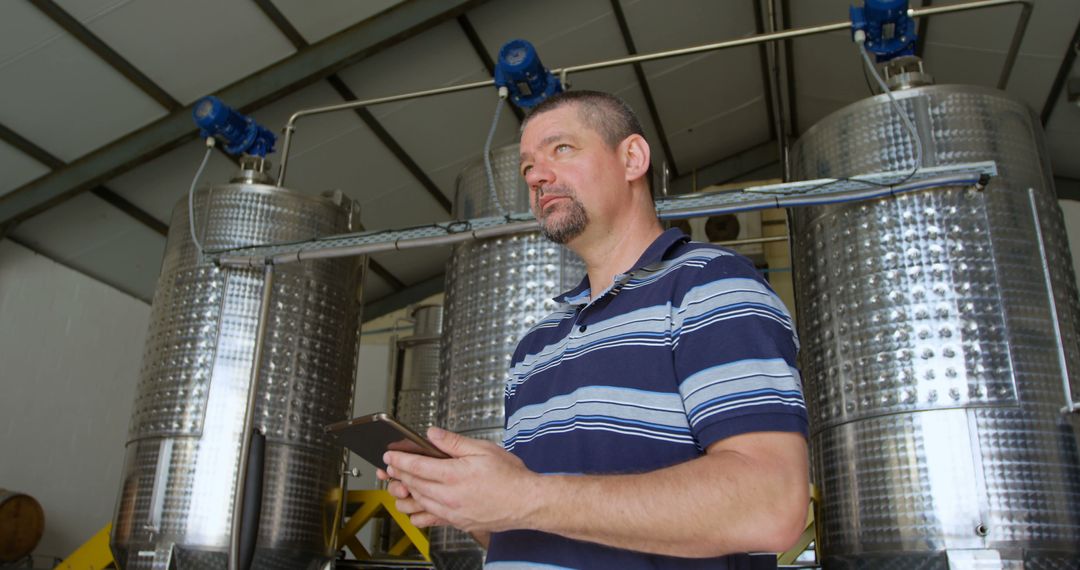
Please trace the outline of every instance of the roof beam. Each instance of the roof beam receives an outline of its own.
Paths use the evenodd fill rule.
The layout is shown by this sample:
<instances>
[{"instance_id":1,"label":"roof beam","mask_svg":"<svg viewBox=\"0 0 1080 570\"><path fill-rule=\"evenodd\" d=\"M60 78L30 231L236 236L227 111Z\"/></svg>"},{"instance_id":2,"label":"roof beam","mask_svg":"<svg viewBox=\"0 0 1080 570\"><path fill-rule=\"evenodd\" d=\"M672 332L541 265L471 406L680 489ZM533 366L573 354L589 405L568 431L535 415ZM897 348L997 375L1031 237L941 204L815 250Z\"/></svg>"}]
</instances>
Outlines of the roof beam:
<instances>
[{"instance_id":1,"label":"roof beam","mask_svg":"<svg viewBox=\"0 0 1080 570\"><path fill-rule=\"evenodd\" d=\"M632 67L643 94L649 114L655 128L672 177L676 178L680 175L664 128L658 113L658 110L651 92L647 78L640 63L635 62ZM623 38L628 55L637 55L637 51L626 19L619 0L610 0L611 5Z\"/></svg>"},{"instance_id":2,"label":"roof beam","mask_svg":"<svg viewBox=\"0 0 1080 570\"><path fill-rule=\"evenodd\" d=\"M758 48L762 83L766 102L766 112L770 139L777 140L778 132L778 127L774 109L774 102L772 90L772 82L769 67L768 49L766 43L759 43ZM750 0L754 14L756 31L757 35L766 33L762 11L762 7L757 0Z\"/></svg>"},{"instance_id":3,"label":"roof beam","mask_svg":"<svg viewBox=\"0 0 1080 570\"><path fill-rule=\"evenodd\" d=\"M385 145L389 147L411 173L414 169L420 172L421 182L430 193L433 187L437 196L447 203L444 207L450 212L449 202L439 190L414 162L389 135L366 109L355 109L363 120L366 116L359 112L364 111L371 122L365 121ZM304 49L310 45L299 32L277 8L270 0L253 0L260 9L297 49ZM407 289L407 285L381 264L369 256L368 265L372 272L389 284L396 291ZM357 100L356 96L345 84L337 74L332 74L326 79L344 100ZM392 146L380 136L380 132L388 138ZM398 156L398 150L404 157Z\"/></svg>"},{"instance_id":4,"label":"roof beam","mask_svg":"<svg viewBox=\"0 0 1080 570\"><path fill-rule=\"evenodd\" d=\"M150 229L163 236L167 234L168 226L126 199L104 186L96 186L90 190L95 195L123 212ZM0 139L53 170L64 167L66 163L59 158L0 123ZM4 227L11 226L9 229L13 228L14 224L8 224Z\"/></svg>"},{"instance_id":5,"label":"roof beam","mask_svg":"<svg viewBox=\"0 0 1080 570\"><path fill-rule=\"evenodd\" d=\"M76 19L51 0L29 0L34 6L127 79L149 96L169 111L175 111L183 106L162 88L99 38Z\"/></svg>"},{"instance_id":6,"label":"roof beam","mask_svg":"<svg viewBox=\"0 0 1080 570\"><path fill-rule=\"evenodd\" d=\"M1049 120L1064 88L1072 68L1080 51L1080 24L1078 24L1064 55L1062 63L1058 70L1057 74L1042 109L1040 116L1041 124L1045 127Z\"/></svg>"},{"instance_id":7,"label":"roof beam","mask_svg":"<svg viewBox=\"0 0 1080 570\"><path fill-rule=\"evenodd\" d=\"M484 0L410 0L351 27L218 91L215 95L244 112L266 105L300 88L317 82L336 72L464 12ZM197 134L188 106L95 151L52 173L30 183L0 198L0 225L27 218L57 203L110 179L193 139Z\"/></svg>"},{"instance_id":8,"label":"roof beam","mask_svg":"<svg viewBox=\"0 0 1080 570\"><path fill-rule=\"evenodd\" d=\"M309 44L300 33L274 4L269 0L253 0L259 9L267 16L279 31L293 44L295 48L300 49L307 47Z\"/></svg>"},{"instance_id":9,"label":"roof beam","mask_svg":"<svg viewBox=\"0 0 1080 570\"><path fill-rule=\"evenodd\" d=\"M353 110L382 143L444 209L448 214L452 213L452 204L438 187L415 161L366 108L357 108ZM310 47L308 43L286 17L268 0L254 0L257 5L273 23L290 41L298 50ZM357 101L358 97L337 74L332 74L327 77L328 84L346 101ZM394 283L402 283L378 265ZM376 273L380 272L373 267Z\"/></svg>"},{"instance_id":10,"label":"roof beam","mask_svg":"<svg viewBox=\"0 0 1080 570\"><path fill-rule=\"evenodd\" d=\"M478 34L466 15L462 14L457 19L459 25L469 42L475 52L481 60L490 75L494 78L495 68L495 64ZM517 118L520 123L524 122L525 115L521 108L507 101L506 103Z\"/></svg>"},{"instance_id":11,"label":"roof beam","mask_svg":"<svg viewBox=\"0 0 1080 570\"><path fill-rule=\"evenodd\" d=\"M370 302L365 301L362 311L362 322L368 322L372 320L421 301L433 295L444 291L445 283L445 274L440 274L400 291Z\"/></svg>"},{"instance_id":12,"label":"roof beam","mask_svg":"<svg viewBox=\"0 0 1080 570\"><path fill-rule=\"evenodd\" d=\"M448 214L452 213L452 203L415 161L381 124L367 108L359 107L353 110L380 141L398 160L423 187L427 192ZM346 101L359 100L355 93L336 74L328 77L327 80L337 93Z\"/></svg>"},{"instance_id":13,"label":"roof beam","mask_svg":"<svg viewBox=\"0 0 1080 570\"><path fill-rule=\"evenodd\" d=\"M784 41L785 58L784 56L788 98L788 116L790 124L790 134L793 139L799 136L800 132L798 117L794 70L794 52L793 47L794 39L788 39ZM781 16L782 28L786 30L792 28L790 0L781 0Z\"/></svg>"}]
</instances>

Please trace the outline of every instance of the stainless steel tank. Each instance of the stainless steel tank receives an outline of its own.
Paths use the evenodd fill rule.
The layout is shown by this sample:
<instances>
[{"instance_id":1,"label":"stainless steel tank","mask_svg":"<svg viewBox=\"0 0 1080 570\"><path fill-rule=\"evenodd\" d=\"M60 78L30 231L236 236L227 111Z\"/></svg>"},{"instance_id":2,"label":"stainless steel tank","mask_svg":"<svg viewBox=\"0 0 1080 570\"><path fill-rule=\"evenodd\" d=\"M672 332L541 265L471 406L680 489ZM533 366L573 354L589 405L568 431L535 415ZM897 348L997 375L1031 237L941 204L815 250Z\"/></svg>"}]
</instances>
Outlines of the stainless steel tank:
<instances>
[{"instance_id":1,"label":"stainless steel tank","mask_svg":"<svg viewBox=\"0 0 1080 570\"><path fill-rule=\"evenodd\" d=\"M403 367L401 374L401 387L397 394L396 403L396 417L419 433L424 434L428 428L436 424L438 419L439 383L440 378L439 363L442 330L443 310L442 305L422 305L414 310L412 315L414 322L413 334L398 341L404 350Z\"/></svg>"},{"instance_id":2,"label":"stainless steel tank","mask_svg":"<svg viewBox=\"0 0 1080 570\"><path fill-rule=\"evenodd\" d=\"M537 322L555 310L556 304L552 298L578 284L585 274L584 264L574 253L534 232L500 237L456 246L447 267L442 354L443 395L439 422L448 429L472 437L501 443L504 424L504 387L512 355L520 338ZM454 213L457 220L529 211L528 189L518 172L519 152L517 144L492 151L491 162L499 200L496 204L489 189L484 163L479 159L465 167L458 177ZM444 527L431 533L433 552L440 556L449 553L483 554L479 547L466 534Z\"/></svg>"},{"instance_id":3,"label":"stainless steel tank","mask_svg":"<svg viewBox=\"0 0 1080 570\"><path fill-rule=\"evenodd\" d=\"M234 491L263 279L261 270L219 268L209 261L199 261L189 231L186 199L174 208L161 273L155 293L110 545L122 568L185 569L226 569ZM332 557L331 532L337 525L337 501L331 498L343 471L343 452L323 434L323 425L349 418L358 349L357 260L353 258L284 265L276 267L254 424L266 438L261 508L252 568L316 568ZM353 203L339 194L315 197L265 184L259 173L249 169L231 183L198 190L195 200L196 226L206 249L230 248L272 242L285 242L350 231L358 216Z\"/></svg>"},{"instance_id":4,"label":"stainless steel tank","mask_svg":"<svg viewBox=\"0 0 1080 570\"><path fill-rule=\"evenodd\" d=\"M898 91L895 96L918 130L924 144L924 166L994 160L1000 172L985 191L947 187L883 200L793 210L794 259L803 364L811 420L813 477L822 494L821 546L826 568L1080 568L1080 468L1077 415L1063 413L1069 373L1080 374L1077 293L1062 219L1037 118L1025 104L999 91L971 86L925 86ZM914 165L913 143L885 95L852 104L817 123L793 146L790 159L794 178L841 177L876 171L909 171ZM1047 257L1045 274L1035 223L1037 217ZM1054 333L1055 317L1061 325L1062 344ZM1034 189L1034 213L1028 189Z\"/></svg>"}]
</instances>

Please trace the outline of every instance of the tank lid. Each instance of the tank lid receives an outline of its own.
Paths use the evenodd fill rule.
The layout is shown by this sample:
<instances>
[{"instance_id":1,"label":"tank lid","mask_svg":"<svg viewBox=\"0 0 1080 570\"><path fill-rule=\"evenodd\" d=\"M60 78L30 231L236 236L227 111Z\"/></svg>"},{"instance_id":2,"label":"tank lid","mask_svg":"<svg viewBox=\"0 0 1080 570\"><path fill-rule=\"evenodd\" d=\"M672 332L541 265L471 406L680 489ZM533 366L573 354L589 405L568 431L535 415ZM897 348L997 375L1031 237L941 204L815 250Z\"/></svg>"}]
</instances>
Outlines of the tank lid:
<instances>
[{"instance_id":1,"label":"tank lid","mask_svg":"<svg viewBox=\"0 0 1080 570\"><path fill-rule=\"evenodd\" d=\"M904 56L889 61L883 67L884 78L890 90L901 90L934 84L934 78L924 70L923 61L918 56Z\"/></svg>"}]
</instances>

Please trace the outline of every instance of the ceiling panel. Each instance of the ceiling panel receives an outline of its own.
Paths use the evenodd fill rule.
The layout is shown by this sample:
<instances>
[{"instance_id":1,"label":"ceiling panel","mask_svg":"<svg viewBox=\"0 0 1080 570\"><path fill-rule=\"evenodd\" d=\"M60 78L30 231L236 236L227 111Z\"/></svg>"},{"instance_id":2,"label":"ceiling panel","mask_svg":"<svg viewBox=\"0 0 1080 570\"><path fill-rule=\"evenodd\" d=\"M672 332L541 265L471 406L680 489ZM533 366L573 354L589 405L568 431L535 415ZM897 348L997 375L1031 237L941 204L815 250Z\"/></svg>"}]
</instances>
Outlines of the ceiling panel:
<instances>
[{"instance_id":1,"label":"ceiling panel","mask_svg":"<svg viewBox=\"0 0 1080 570\"><path fill-rule=\"evenodd\" d=\"M829 113L870 95L863 72L863 61L846 32L833 32L812 37L795 39L793 47L795 67L794 72L798 118L799 124L795 126L797 132L804 132Z\"/></svg>"},{"instance_id":2,"label":"ceiling panel","mask_svg":"<svg viewBox=\"0 0 1080 570\"><path fill-rule=\"evenodd\" d=\"M364 60L338 73L360 99L369 99L482 80L490 78L482 62L472 49L456 21L450 20ZM373 115L380 120L418 103L420 98L401 102L379 105L369 108ZM486 100L490 98L494 109L494 87L467 92ZM430 99L438 101L445 96L437 95Z\"/></svg>"},{"instance_id":3,"label":"ceiling panel","mask_svg":"<svg viewBox=\"0 0 1080 570\"><path fill-rule=\"evenodd\" d=\"M399 279L408 284L416 284L444 272L446 263L452 251L452 246L439 246L405 250L391 253L379 254L372 257Z\"/></svg>"},{"instance_id":4,"label":"ceiling panel","mask_svg":"<svg viewBox=\"0 0 1080 570\"><path fill-rule=\"evenodd\" d=\"M394 288L372 271L368 271L363 286L362 302L366 303L380 299L395 292Z\"/></svg>"},{"instance_id":5,"label":"ceiling panel","mask_svg":"<svg viewBox=\"0 0 1080 570\"><path fill-rule=\"evenodd\" d=\"M420 225L447 221L451 216L416 182L386 191L381 195L361 202L361 220L367 230L398 229Z\"/></svg>"},{"instance_id":6,"label":"ceiling panel","mask_svg":"<svg viewBox=\"0 0 1080 570\"><path fill-rule=\"evenodd\" d=\"M759 132L752 139L768 138L768 116L758 47L748 47L654 61L642 64L668 138L682 140L678 149L671 143L680 171L687 171L715 161L729 154L734 133L720 129L721 138L714 142L688 131L760 100ZM755 8L756 0L718 2L703 0L683 3L683 10L672 12L669 4L635 0L623 3L628 25L639 53L650 53L744 37L756 33ZM749 141L740 141L733 145L739 149L745 148Z\"/></svg>"},{"instance_id":7,"label":"ceiling panel","mask_svg":"<svg viewBox=\"0 0 1080 570\"><path fill-rule=\"evenodd\" d=\"M440 95L372 109L372 113L409 155L425 172L449 199L453 199L453 179L457 172L447 172L447 167L480 155L490 127L498 100L495 89L491 88ZM343 72L342 77L362 99L385 94L385 85L395 82L399 71L411 69L417 75L408 79L402 91L481 81L491 78L455 20L450 21L407 41L398 48L384 52ZM517 120L503 107L493 146L508 143L516 139ZM427 80L426 85L419 82L418 77Z\"/></svg>"},{"instance_id":8,"label":"ceiling panel","mask_svg":"<svg viewBox=\"0 0 1080 570\"><path fill-rule=\"evenodd\" d=\"M0 141L0 191L0 197L30 181L49 172L48 168L12 146Z\"/></svg>"},{"instance_id":9,"label":"ceiling panel","mask_svg":"<svg viewBox=\"0 0 1080 570\"><path fill-rule=\"evenodd\" d=\"M112 48L179 101L186 104L259 70L293 53L294 48L252 1L189 0L181 3L170 0L132 0L84 20L85 25ZM71 11L81 0L59 0L62 6Z\"/></svg>"},{"instance_id":10,"label":"ceiling panel","mask_svg":"<svg viewBox=\"0 0 1080 570\"><path fill-rule=\"evenodd\" d=\"M152 298L165 246L165 238L144 226L91 194L84 193L18 225L13 233L14 237L58 261L112 285L123 291L145 300Z\"/></svg>"},{"instance_id":11,"label":"ceiling panel","mask_svg":"<svg viewBox=\"0 0 1080 570\"><path fill-rule=\"evenodd\" d=\"M28 2L5 2L0 7L0 66L0 70L14 60L29 55L66 34L63 30L56 26L43 14Z\"/></svg>"},{"instance_id":12,"label":"ceiling panel","mask_svg":"<svg viewBox=\"0 0 1080 570\"><path fill-rule=\"evenodd\" d=\"M377 138L351 109L301 118L296 124L289 160L286 187L312 194L319 194L327 190L340 189L352 198L363 202L378 196L391 189L413 181L413 177ZM255 112L252 116L260 123L279 135L291 115L302 109L340 104L344 100L325 82L319 82ZM280 163L283 141L279 136L276 152L270 156L275 174Z\"/></svg>"},{"instance_id":13,"label":"ceiling panel","mask_svg":"<svg viewBox=\"0 0 1080 570\"><path fill-rule=\"evenodd\" d=\"M308 0L272 0L274 4L309 43L314 43L371 17L387 9L403 2L403 0L321 0L315 6Z\"/></svg>"},{"instance_id":14,"label":"ceiling panel","mask_svg":"<svg viewBox=\"0 0 1080 570\"><path fill-rule=\"evenodd\" d=\"M0 62L0 76L3 86L0 90L0 122L65 161L69 162L132 131L164 115L165 110L72 37L58 34L55 38Z\"/></svg>"},{"instance_id":15,"label":"ceiling panel","mask_svg":"<svg viewBox=\"0 0 1080 570\"><path fill-rule=\"evenodd\" d=\"M714 163L719 160L771 140L768 129L762 119L766 111L765 99L759 98L732 109L725 109L713 115L702 118L700 122L678 131L669 131L669 142L674 152L686 172L689 168L700 168Z\"/></svg>"}]
</instances>

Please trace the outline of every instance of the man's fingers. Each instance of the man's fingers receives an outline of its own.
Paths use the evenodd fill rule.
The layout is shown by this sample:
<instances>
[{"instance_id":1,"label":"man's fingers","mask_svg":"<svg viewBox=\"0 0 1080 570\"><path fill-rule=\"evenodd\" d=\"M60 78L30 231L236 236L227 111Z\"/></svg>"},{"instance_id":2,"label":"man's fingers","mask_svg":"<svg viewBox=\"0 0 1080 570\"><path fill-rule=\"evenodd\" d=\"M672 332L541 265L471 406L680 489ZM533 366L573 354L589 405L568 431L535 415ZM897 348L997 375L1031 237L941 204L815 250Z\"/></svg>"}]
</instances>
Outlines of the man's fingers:
<instances>
[{"instance_id":1,"label":"man's fingers","mask_svg":"<svg viewBox=\"0 0 1080 570\"><path fill-rule=\"evenodd\" d=\"M410 516L410 521L415 526L419 528L423 528L435 526L446 526L447 522L432 514L427 512L419 513Z\"/></svg>"},{"instance_id":2,"label":"man's fingers","mask_svg":"<svg viewBox=\"0 0 1080 570\"><path fill-rule=\"evenodd\" d=\"M397 499L405 499L410 497L410 491L405 484L398 480L394 480L387 487L388 492Z\"/></svg>"},{"instance_id":3,"label":"man's fingers","mask_svg":"<svg viewBox=\"0 0 1080 570\"><path fill-rule=\"evenodd\" d=\"M388 470L391 477L404 480L407 473L417 478L433 481L446 481L455 474L449 460L432 458L415 454L393 451L389 451L384 454L384 461L389 465Z\"/></svg>"},{"instance_id":4,"label":"man's fingers","mask_svg":"<svg viewBox=\"0 0 1080 570\"><path fill-rule=\"evenodd\" d=\"M470 455L477 455L490 451L489 446L491 442L470 438L436 427L429 427L427 433L428 439L437 447L442 451L453 457L460 457Z\"/></svg>"}]
</instances>

